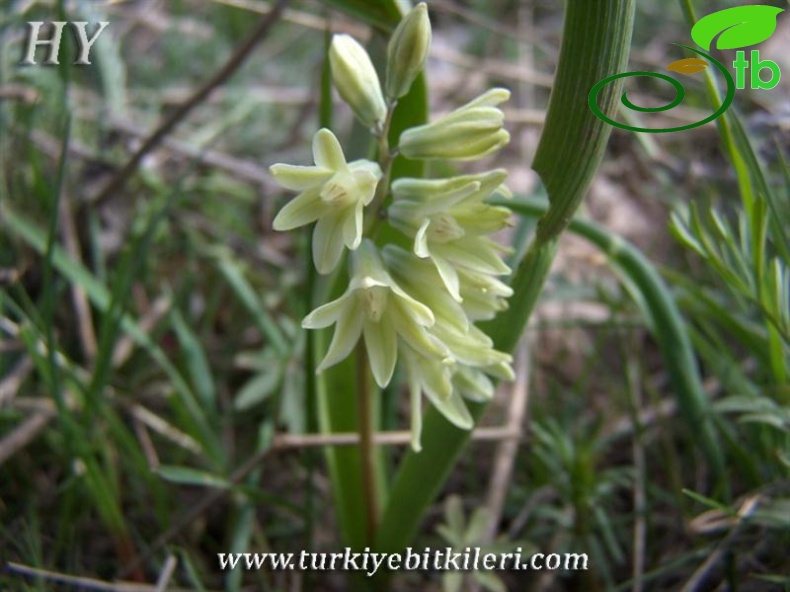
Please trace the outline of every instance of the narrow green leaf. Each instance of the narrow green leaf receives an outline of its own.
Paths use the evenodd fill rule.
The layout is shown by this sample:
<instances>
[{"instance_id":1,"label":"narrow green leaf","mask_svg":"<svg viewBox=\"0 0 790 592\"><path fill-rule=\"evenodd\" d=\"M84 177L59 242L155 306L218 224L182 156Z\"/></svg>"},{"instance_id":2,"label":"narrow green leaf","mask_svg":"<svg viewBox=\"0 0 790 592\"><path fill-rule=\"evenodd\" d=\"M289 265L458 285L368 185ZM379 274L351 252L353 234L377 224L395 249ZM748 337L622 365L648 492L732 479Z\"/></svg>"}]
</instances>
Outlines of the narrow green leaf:
<instances>
[{"instance_id":1,"label":"narrow green leaf","mask_svg":"<svg viewBox=\"0 0 790 592\"><path fill-rule=\"evenodd\" d=\"M183 566L190 584L194 587L195 592L206 592L206 589L199 574L198 570L193 562L187 549L179 548L174 549L180 558L180 561Z\"/></svg>"},{"instance_id":2,"label":"narrow green leaf","mask_svg":"<svg viewBox=\"0 0 790 592\"><path fill-rule=\"evenodd\" d=\"M200 341L185 321L182 314L176 309L172 309L170 315L170 320L177 337L187 365L193 388L201 401L206 412L211 415L216 415L216 397L214 381L204 349Z\"/></svg>"},{"instance_id":3,"label":"narrow green leaf","mask_svg":"<svg viewBox=\"0 0 790 592\"><path fill-rule=\"evenodd\" d=\"M689 497L703 505L711 509L716 509L721 511L728 515L734 516L736 513L733 509L711 498L687 489L683 489L682 492Z\"/></svg>"},{"instance_id":4,"label":"narrow green leaf","mask_svg":"<svg viewBox=\"0 0 790 592\"><path fill-rule=\"evenodd\" d=\"M219 253L216 260L218 268L241 303L252 316L252 318L262 333L269 341L278 353L284 356L289 352L288 344L280 328L268 312L248 281L238 263L225 253Z\"/></svg>"},{"instance_id":5,"label":"narrow green leaf","mask_svg":"<svg viewBox=\"0 0 790 592\"><path fill-rule=\"evenodd\" d=\"M210 473L189 467L172 465L161 465L156 471L157 474L167 481L179 484L226 489L233 486L229 481L222 477L217 476Z\"/></svg>"}]
</instances>

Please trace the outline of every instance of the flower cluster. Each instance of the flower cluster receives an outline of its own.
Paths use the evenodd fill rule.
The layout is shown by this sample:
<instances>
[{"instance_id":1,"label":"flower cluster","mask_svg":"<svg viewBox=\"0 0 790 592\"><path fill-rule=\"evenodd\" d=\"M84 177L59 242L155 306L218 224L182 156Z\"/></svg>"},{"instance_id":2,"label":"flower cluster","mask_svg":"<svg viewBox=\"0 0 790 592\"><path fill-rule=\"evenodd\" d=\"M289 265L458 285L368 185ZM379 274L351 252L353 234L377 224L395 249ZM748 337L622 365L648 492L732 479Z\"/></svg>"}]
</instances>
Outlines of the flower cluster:
<instances>
[{"instance_id":1,"label":"flower cluster","mask_svg":"<svg viewBox=\"0 0 790 592\"><path fill-rule=\"evenodd\" d=\"M496 350L490 338L473 323L491 318L505 307L512 290L499 278L511 272L500 257L507 251L489 236L509 225L510 209L486 203L493 194L508 196L503 169L442 179L399 178L390 184L391 161L398 153L409 159L476 160L502 148L510 140L498 105L510 97L506 89L493 89L438 120L404 131L392 150L387 141L392 111L423 68L432 38L426 5L420 2L401 22L389 42L385 86L381 85L366 50L349 35L335 35L328 54L335 87L356 116L379 140L379 161L359 160L348 163L338 140L328 128L319 130L312 141L315 166L272 165L272 176L284 188L299 192L275 217L274 229L287 230L314 223L312 250L316 270L323 275L335 271L346 249L350 251L349 284L342 296L317 308L302 321L303 328L318 329L334 326L334 334L318 372L346 359L362 338L375 382L382 388L390 383L400 359L411 396L413 448L419 451L423 394L452 424L469 430L474 422L463 400L482 401L492 398L494 386L491 378L513 379L510 355ZM384 223L403 236L395 245L379 237L394 235L376 231Z\"/></svg>"}]
</instances>

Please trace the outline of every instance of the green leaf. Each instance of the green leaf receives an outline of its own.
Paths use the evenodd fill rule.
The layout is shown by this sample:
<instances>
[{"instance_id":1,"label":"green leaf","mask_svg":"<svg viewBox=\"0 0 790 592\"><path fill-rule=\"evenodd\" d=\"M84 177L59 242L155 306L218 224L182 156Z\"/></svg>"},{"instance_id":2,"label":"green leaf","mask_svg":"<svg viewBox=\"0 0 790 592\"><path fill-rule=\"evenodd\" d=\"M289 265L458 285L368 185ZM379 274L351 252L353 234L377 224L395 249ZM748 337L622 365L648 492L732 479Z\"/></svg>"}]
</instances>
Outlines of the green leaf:
<instances>
[{"instance_id":1,"label":"green leaf","mask_svg":"<svg viewBox=\"0 0 790 592\"><path fill-rule=\"evenodd\" d=\"M737 513L731 508L713 499L690 490L684 488L681 493L683 493L701 504L711 509L715 509L721 511L730 516L735 516Z\"/></svg>"},{"instance_id":2,"label":"green leaf","mask_svg":"<svg viewBox=\"0 0 790 592\"><path fill-rule=\"evenodd\" d=\"M218 268L241 303L252 315L252 319L277 352L284 356L289 352L289 345L279 326L269 313L256 294L254 289L246 278L243 270L230 254L224 251L217 251L216 256L216 262Z\"/></svg>"},{"instance_id":3,"label":"green leaf","mask_svg":"<svg viewBox=\"0 0 790 592\"><path fill-rule=\"evenodd\" d=\"M739 418L740 423L756 423L771 426L781 430L786 429L786 422L782 418L772 414L766 413L756 413L752 414L747 414Z\"/></svg>"},{"instance_id":4,"label":"green leaf","mask_svg":"<svg viewBox=\"0 0 790 592\"><path fill-rule=\"evenodd\" d=\"M379 1L372 2L368 0L324 0L324 4L343 11L361 21L381 29L387 32L391 32L410 8L408 1L401 0Z\"/></svg>"},{"instance_id":5,"label":"green leaf","mask_svg":"<svg viewBox=\"0 0 790 592\"><path fill-rule=\"evenodd\" d=\"M182 314L176 309L172 309L170 316L171 322L178 339L189 373L194 391L198 396L207 412L216 413L216 398L214 381L203 346L191 327L185 321Z\"/></svg>"},{"instance_id":6,"label":"green leaf","mask_svg":"<svg viewBox=\"0 0 790 592\"><path fill-rule=\"evenodd\" d=\"M281 381L282 377L282 372L280 368L273 368L259 374L250 379L239 391L234 400L233 406L236 411L246 411L260 404L274 393Z\"/></svg>"},{"instance_id":7,"label":"green leaf","mask_svg":"<svg viewBox=\"0 0 790 592\"><path fill-rule=\"evenodd\" d=\"M232 486L230 482L223 478L210 473L189 467L173 465L162 465L155 471L159 476L168 481L179 484L218 488L226 489Z\"/></svg>"},{"instance_id":8,"label":"green leaf","mask_svg":"<svg viewBox=\"0 0 790 592\"><path fill-rule=\"evenodd\" d=\"M702 18L692 27L691 36L695 43L708 51L715 37L720 34L716 44L717 49L736 49L760 43L768 39L775 31L777 24L777 16L783 9L762 5L733 7L713 13Z\"/></svg>"}]
</instances>

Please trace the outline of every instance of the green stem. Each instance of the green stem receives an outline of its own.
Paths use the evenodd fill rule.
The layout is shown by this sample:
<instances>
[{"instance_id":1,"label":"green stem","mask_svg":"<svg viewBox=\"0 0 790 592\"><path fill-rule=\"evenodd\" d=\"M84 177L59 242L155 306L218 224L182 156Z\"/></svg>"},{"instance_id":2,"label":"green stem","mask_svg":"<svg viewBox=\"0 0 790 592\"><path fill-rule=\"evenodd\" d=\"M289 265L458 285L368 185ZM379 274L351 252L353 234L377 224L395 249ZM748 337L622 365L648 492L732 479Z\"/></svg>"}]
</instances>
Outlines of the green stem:
<instances>
[{"instance_id":1,"label":"green stem","mask_svg":"<svg viewBox=\"0 0 790 592\"><path fill-rule=\"evenodd\" d=\"M382 177L377 186L374 197L368 208L374 214L365 218L364 236L372 236L380 221L385 218L385 213L381 211L388 194L394 160L398 151L390 149L389 134L397 101L391 101L388 105L386 117L381 129L378 133L378 162L382 170Z\"/></svg>"},{"instance_id":2,"label":"green stem","mask_svg":"<svg viewBox=\"0 0 790 592\"><path fill-rule=\"evenodd\" d=\"M375 450L373 441L374 429L372 402L373 392L371 386L371 381L368 358L364 343L360 341L357 346L356 365L356 386L358 406L358 424L360 461L362 477L366 520L366 536L368 545L372 545L375 540L378 517L376 482Z\"/></svg>"}]
</instances>

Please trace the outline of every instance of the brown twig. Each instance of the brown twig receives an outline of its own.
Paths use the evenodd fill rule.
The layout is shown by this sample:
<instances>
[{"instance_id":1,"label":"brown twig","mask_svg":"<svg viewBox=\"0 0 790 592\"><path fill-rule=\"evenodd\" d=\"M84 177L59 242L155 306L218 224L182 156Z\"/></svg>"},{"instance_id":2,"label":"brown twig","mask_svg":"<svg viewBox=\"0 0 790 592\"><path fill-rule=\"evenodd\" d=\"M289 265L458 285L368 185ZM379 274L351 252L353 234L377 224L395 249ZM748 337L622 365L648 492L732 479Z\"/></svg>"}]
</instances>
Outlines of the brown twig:
<instances>
[{"instance_id":1,"label":"brown twig","mask_svg":"<svg viewBox=\"0 0 790 592\"><path fill-rule=\"evenodd\" d=\"M100 592L157 592L158 588L150 585L131 583L118 583L108 582L92 578L78 577L36 568L13 562L8 562L4 567L9 573L27 577L40 579L52 582L58 582L75 586L82 590L90 590ZM169 588L170 592L188 592L182 588Z\"/></svg>"},{"instance_id":2,"label":"brown twig","mask_svg":"<svg viewBox=\"0 0 790 592\"><path fill-rule=\"evenodd\" d=\"M756 511L762 499L758 494L748 498L741 506L737 514L737 520L732 529L694 573L681 589L681 592L696 592L697 590L706 589L707 580L710 574L723 559L726 553L733 545L741 534L743 529L749 522L748 518Z\"/></svg>"},{"instance_id":3,"label":"brown twig","mask_svg":"<svg viewBox=\"0 0 790 592\"><path fill-rule=\"evenodd\" d=\"M355 432L347 433L321 434L281 434L274 437L272 448L279 450L298 448L320 447L327 446L357 446L359 442L359 435ZM520 430L514 430L509 427L497 427L493 428L476 428L470 438L475 441L501 441L509 439L518 440L521 435ZM377 446L386 445L405 446L410 445L412 436L409 431L376 432L373 437L373 443Z\"/></svg>"},{"instance_id":4,"label":"brown twig","mask_svg":"<svg viewBox=\"0 0 790 592\"><path fill-rule=\"evenodd\" d=\"M0 440L0 466L18 451L34 440L56 415L55 409L51 409L38 412L34 414L18 426L10 433Z\"/></svg>"},{"instance_id":5,"label":"brown twig","mask_svg":"<svg viewBox=\"0 0 790 592\"><path fill-rule=\"evenodd\" d=\"M110 197L118 192L136 170L144 156L154 148L198 105L217 87L224 83L241 65L250 54L256 45L267 36L273 25L277 22L284 7L288 0L278 0L267 14L261 20L248 38L234 53L220 70L201 87L185 102L170 115L148 138L123 167L114 176L92 201L96 204L102 203Z\"/></svg>"},{"instance_id":6,"label":"brown twig","mask_svg":"<svg viewBox=\"0 0 790 592\"><path fill-rule=\"evenodd\" d=\"M12 402L20 386L34 368L34 363L30 357L23 357L0 382L0 406Z\"/></svg>"}]
</instances>

